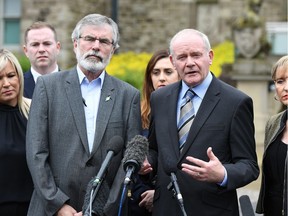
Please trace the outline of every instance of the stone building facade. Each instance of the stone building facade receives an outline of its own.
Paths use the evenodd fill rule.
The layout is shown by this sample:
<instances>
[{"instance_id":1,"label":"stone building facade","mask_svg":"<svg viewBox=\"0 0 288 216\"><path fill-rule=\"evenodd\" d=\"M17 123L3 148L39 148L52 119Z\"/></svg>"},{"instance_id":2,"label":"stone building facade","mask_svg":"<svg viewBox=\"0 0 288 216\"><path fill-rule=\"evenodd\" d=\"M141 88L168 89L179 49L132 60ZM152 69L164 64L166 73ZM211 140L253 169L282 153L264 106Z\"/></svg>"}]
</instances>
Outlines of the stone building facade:
<instances>
[{"instance_id":1,"label":"stone building facade","mask_svg":"<svg viewBox=\"0 0 288 216\"><path fill-rule=\"evenodd\" d=\"M109 0L63 0L59 1L55 0L22 0L22 11L21 28L23 33L26 27L36 20L44 20L50 23L55 27L62 45L60 63L63 68L72 66L75 62L72 43L70 38L72 31L78 20L87 14L92 13L99 13L111 17L116 20L119 26L121 38L119 52L133 51L136 52L153 52L158 49L167 47L170 39L178 31L185 28L195 28L207 34L210 40L212 45L219 43L227 39L232 40L232 35L231 26L236 19L243 14L247 6L247 0ZM263 0L260 15L265 21L287 21L287 0ZM115 11L117 11L117 17L115 17Z\"/></svg>"}]
</instances>

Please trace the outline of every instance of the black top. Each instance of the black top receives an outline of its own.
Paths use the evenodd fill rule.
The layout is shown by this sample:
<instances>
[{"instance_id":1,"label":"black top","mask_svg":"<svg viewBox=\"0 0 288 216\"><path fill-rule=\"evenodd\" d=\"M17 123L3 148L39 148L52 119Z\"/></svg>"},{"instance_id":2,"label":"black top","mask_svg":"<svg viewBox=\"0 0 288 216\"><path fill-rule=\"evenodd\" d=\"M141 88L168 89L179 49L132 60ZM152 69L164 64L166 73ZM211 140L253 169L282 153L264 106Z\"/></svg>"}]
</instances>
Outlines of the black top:
<instances>
[{"instance_id":1,"label":"black top","mask_svg":"<svg viewBox=\"0 0 288 216\"><path fill-rule=\"evenodd\" d=\"M32 193L33 189L33 185L31 176L27 166L26 160L25 145L26 133L27 119L20 113L19 106L13 107L6 105L0 104L0 176L0 203L9 202L26 202L30 200Z\"/></svg>"},{"instance_id":2,"label":"black top","mask_svg":"<svg viewBox=\"0 0 288 216\"><path fill-rule=\"evenodd\" d=\"M284 181L284 177L285 161L287 153L287 145L281 141L281 134L268 148L263 162L264 164L264 169L266 185L265 198L264 202L265 210L265 216L273 216L282 215L283 197Z\"/></svg>"}]
</instances>

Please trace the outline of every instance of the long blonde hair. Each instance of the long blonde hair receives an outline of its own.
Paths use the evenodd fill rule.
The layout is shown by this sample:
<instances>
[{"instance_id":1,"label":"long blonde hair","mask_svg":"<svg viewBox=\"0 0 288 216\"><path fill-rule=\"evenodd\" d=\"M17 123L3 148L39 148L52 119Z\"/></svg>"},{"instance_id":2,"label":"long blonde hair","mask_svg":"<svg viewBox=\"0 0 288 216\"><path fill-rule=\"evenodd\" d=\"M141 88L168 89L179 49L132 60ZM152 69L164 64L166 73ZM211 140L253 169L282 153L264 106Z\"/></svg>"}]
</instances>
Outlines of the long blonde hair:
<instances>
[{"instance_id":1,"label":"long blonde hair","mask_svg":"<svg viewBox=\"0 0 288 216\"><path fill-rule=\"evenodd\" d=\"M19 78L19 82L20 86L19 94L17 100L19 109L22 114L28 119L28 117L30 106L31 100L27 98L23 97L24 86L24 82L23 73L22 69L18 60L16 57L14 57L16 56L6 49L0 49L0 70L3 70L4 67L6 67L7 63L10 62L14 68Z\"/></svg>"}]
</instances>

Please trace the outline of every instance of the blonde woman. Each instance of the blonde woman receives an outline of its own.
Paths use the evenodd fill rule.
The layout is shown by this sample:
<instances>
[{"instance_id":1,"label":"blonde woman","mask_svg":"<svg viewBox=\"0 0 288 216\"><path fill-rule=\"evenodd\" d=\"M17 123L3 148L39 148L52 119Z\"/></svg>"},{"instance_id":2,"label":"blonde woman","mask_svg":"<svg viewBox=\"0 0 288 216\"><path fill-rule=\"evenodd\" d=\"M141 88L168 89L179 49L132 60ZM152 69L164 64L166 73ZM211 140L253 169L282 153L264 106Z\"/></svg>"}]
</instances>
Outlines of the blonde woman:
<instances>
[{"instance_id":1,"label":"blonde woman","mask_svg":"<svg viewBox=\"0 0 288 216\"><path fill-rule=\"evenodd\" d=\"M29 172L26 161L25 141L26 139L26 128L30 104L30 100L23 97L23 73L20 65L16 57L9 51L5 49L0 49L0 132L0 171L1 175L0 182L0 212L1 216L26 216L33 188L32 179Z\"/></svg>"},{"instance_id":2,"label":"blonde woman","mask_svg":"<svg viewBox=\"0 0 288 216\"><path fill-rule=\"evenodd\" d=\"M288 54L278 60L273 67L271 72L272 78L275 84L276 93L275 98L287 108L270 118L266 125L264 145L264 153L262 165L262 182L256 212L259 213L264 213L265 216L277 216L283 215L287 216L287 176L288 167L287 165L288 159L287 155L288 147L288 122L287 118L288 96Z\"/></svg>"}]
</instances>

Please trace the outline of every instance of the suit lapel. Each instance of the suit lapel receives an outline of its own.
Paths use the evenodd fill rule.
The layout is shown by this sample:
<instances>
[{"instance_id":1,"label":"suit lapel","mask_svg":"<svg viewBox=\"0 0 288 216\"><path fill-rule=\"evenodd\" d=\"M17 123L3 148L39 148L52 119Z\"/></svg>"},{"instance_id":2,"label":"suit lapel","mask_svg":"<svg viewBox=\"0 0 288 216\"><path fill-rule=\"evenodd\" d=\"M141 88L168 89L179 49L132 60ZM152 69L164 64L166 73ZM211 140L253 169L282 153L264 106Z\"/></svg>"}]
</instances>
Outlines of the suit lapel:
<instances>
[{"instance_id":1,"label":"suit lapel","mask_svg":"<svg viewBox=\"0 0 288 216\"><path fill-rule=\"evenodd\" d=\"M97 121L94 142L92 153L92 154L96 152L102 140L105 131L112 111L115 101L117 91L114 86L112 78L106 72L104 82L102 86L101 94L98 111L97 117Z\"/></svg>"},{"instance_id":2,"label":"suit lapel","mask_svg":"<svg viewBox=\"0 0 288 216\"><path fill-rule=\"evenodd\" d=\"M72 112L78 132L83 145L84 145L85 151L89 154L88 142L86 129L85 118L85 114L83 106L81 91L78 77L76 68L75 68L69 72L68 75L64 81L64 87L66 92L67 98L68 102L69 101Z\"/></svg>"},{"instance_id":3,"label":"suit lapel","mask_svg":"<svg viewBox=\"0 0 288 216\"><path fill-rule=\"evenodd\" d=\"M177 118L177 103L178 99L179 91L181 87L181 81L171 87L170 90L165 99L165 100L170 102L168 102L167 111L168 121L167 125L169 133L168 133L170 137L171 142L169 142L173 145L171 147L175 153L178 159L179 157L179 144L178 146L179 141L178 137ZM175 144L176 142L176 146Z\"/></svg>"},{"instance_id":4,"label":"suit lapel","mask_svg":"<svg viewBox=\"0 0 288 216\"><path fill-rule=\"evenodd\" d=\"M181 156L183 157L185 154L190 148L202 127L219 101L220 99L220 87L219 82L214 76L213 79L205 95L197 113L194 120L189 132L187 139L187 140L182 151Z\"/></svg>"}]
</instances>

